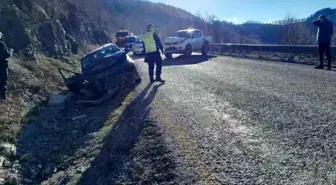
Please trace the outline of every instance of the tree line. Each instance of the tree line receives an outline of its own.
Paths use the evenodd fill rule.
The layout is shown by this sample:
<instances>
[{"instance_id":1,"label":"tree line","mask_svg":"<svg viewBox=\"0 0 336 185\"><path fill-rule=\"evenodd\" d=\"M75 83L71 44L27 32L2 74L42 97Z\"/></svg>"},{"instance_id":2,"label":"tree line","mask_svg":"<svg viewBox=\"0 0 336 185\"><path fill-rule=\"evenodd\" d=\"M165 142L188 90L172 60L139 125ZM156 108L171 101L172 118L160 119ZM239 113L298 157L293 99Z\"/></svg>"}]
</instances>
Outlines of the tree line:
<instances>
[{"instance_id":1,"label":"tree line","mask_svg":"<svg viewBox=\"0 0 336 185\"><path fill-rule=\"evenodd\" d=\"M336 9L324 9L314 14L306 19L299 19L292 16L288 15L282 20L269 23L262 23L255 21L249 21L243 24L238 25L225 21L219 20L215 15L209 14L203 14L199 12L193 14L178 8L161 3L157 3L141 0L55 0L51 1L47 0L34 0L43 6L48 15L52 16L52 19L60 19L61 15L66 15L70 13L67 6L70 2L77 8L86 12L87 16L100 30L106 32L112 39L118 30L128 30L138 35L143 34L146 30L147 23L153 23L156 27L160 28L160 35L163 39L180 29L195 28L203 29L205 33L212 35L214 42L250 44L259 44L263 43L270 44L303 45L312 44L316 44L316 28L311 25L311 21L320 14L325 13L331 16L331 19L336 18Z\"/></svg>"}]
</instances>

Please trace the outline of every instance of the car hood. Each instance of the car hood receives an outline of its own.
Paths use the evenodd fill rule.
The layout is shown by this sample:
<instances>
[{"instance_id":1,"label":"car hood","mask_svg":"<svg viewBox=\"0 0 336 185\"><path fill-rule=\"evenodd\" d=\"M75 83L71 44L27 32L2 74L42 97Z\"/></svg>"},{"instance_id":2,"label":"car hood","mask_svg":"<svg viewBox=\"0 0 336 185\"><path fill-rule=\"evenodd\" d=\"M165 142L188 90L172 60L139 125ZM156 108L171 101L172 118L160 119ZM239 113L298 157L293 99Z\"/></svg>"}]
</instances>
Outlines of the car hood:
<instances>
[{"instance_id":1,"label":"car hood","mask_svg":"<svg viewBox=\"0 0 336 185\"><path fill-rule=\"evenodd\" d=\"M167 43L178 42L186 40L186 38L173 37L169 37L165 39L164 43Z\"/></svg>"}]
</instances>

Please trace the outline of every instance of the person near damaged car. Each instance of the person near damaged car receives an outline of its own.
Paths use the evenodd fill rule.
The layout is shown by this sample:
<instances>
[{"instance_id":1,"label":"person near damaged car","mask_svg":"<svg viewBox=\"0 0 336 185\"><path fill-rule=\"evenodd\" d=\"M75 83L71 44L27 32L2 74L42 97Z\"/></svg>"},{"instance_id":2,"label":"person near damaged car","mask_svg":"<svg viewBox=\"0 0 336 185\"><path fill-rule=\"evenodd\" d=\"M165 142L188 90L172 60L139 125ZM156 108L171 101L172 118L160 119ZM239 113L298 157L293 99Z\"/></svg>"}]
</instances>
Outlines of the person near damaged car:
<instances>
[{"instance_id":1,"label":"person near damaged car","mask_svg":"<svg viewBox=\"0 0 336 185\"><path fill-rule=\"evenodd\" d=\"M145 34L141 37L143 42L144 42L144 47L146 55L147 55L145 61L148 63L149 69L148 68L150 81L152 83L156 81L163 83L166 82L161 78L162 66L162 58L160 53L160 49L162 53L163 51L163 46L158 35L157 34L154 30L154 25L150 23L147 27L147 33ZM154 65L156 65L156 77L155 80L153 76L154 74Z\"/></svg>"}]
</instances>

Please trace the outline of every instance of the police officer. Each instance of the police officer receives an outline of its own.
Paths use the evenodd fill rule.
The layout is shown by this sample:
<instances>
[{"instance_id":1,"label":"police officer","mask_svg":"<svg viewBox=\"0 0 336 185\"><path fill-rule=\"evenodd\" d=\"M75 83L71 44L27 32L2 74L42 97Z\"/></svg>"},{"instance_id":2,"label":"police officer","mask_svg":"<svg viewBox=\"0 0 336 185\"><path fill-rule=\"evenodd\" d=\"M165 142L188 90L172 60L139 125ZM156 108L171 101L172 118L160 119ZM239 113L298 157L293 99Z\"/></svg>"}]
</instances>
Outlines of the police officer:
<instances>
[{"instance_id":1,"label":"police officer","mask_svg":"<svg viewBox=\"0 0 336 185\"><path fill-rule=\"evenodd\" d=\"M8 60L7 60L11 55L12 57L13 49L12 49L9 51L5 43L1 41L0 42L0 99L6 99L6 90L7 80L7 76ZM0 41L2 38L2 34L0 31Z\"/></svg>"},{"instance_id":2,"label":"police officer","mask_svg":"<svg viewBox=\"0 0 336 185\"><path fill-rule=\"evenodd\" d=\"M145 34L141 37L145 47L145 52L147 56L145 60L148 63L149 69L148 68L150 81L152 83L156 81L163 83L166 82L161 78L162 64L162 60L160 52L160 49L162 53L163 51L163 46L158 35L157 34L154 30L154 25L150 23L147 27L147 33ZM154 76L154 65L156 65L156 76L155 81L153 76L153 74Z\"/></svg>"}]
</instances>

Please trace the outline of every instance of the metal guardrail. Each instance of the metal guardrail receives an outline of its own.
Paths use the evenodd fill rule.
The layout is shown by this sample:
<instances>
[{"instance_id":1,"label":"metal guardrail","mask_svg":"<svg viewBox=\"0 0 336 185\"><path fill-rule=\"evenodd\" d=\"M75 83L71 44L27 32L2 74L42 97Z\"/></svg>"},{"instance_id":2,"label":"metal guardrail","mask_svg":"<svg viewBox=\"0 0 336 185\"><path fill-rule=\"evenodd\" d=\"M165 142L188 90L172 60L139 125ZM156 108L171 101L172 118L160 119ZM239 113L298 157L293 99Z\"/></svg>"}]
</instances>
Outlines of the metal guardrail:
<instances>
[{"instance_id":1,"label":"metal guardrail","mask_svg":"<svg viewBox=\"0 0 336 185\"><path fill-rule=\"evenodd\" d=\"M213 43L211 46L211 51L220 55L225 52L233 53L244 52L253 52L251 51L258 52L274 52L280 53L301 54L318 54L318 50L316 45L281 45L251 44L240 44L218 43ZM332 47L331 48L331 54L332 56L336 56L336 47L334 46Z\"/></svg>"}]
</instances>

